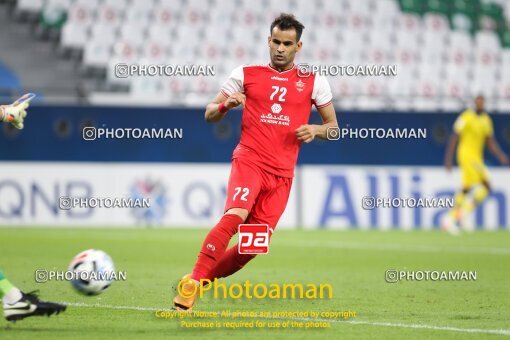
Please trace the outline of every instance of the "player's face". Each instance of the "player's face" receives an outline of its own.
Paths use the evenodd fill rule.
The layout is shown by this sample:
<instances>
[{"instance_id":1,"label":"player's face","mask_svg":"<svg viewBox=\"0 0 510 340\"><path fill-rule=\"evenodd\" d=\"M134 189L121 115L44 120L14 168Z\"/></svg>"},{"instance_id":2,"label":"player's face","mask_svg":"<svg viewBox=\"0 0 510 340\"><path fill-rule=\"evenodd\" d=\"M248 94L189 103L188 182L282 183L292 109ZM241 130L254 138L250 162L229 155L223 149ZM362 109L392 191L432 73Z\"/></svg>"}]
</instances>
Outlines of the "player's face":
<instances>
[{"instance_id":1,"label":"player's face","mask_svg":"<svg viewBox=\"0 0 510 340\"><path fill-rule=\"evenodd\" d=\"M483 111L484 109L484 105L485 101L484 97L480 97L482 96L475 98L475 106L477 111Z\"/></svg>"},{"instance_id":2,"label":"player's face","mask_svg":"<svg viewBox=\"0 0 510 340\"><path fill-rule=\"evenodd\" d=\"M301 41L297 41L296 31L294 29L286 30L281 30L277 27L274 27L271 35L268 39L268 43L270 50L270 56L272 65L277 68L282 69L286 69L292 65L296 54L300 50L302 45Z\"/></svg>"}]
</instances>

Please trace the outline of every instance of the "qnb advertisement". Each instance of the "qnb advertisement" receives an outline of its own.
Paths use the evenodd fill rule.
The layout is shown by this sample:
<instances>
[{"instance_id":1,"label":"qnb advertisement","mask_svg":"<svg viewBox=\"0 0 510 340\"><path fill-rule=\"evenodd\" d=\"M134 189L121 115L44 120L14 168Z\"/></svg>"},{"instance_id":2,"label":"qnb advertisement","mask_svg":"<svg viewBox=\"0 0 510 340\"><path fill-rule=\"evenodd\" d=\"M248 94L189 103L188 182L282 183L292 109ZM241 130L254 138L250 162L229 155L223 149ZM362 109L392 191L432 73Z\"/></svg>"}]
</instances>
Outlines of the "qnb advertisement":
<instances>
[{"instance_id":1,"label":"qnb advertisement","mask_svg":"<svg viewBox=\"0 0 510 340\"><path fill-rule=\"evenodd\" d=\"M226 164L203 164L91 163L75 163L3 162L0 167L0 225L55 226L99 226L204 227L214 226L222 215L224 207L230 166ZM295 200L291 196L286 213L281 220L280 227L293 227L297 225L295 207Z\"/></svg>"},{"instance_id":2,"label":"qnb advertisement","mask_svg":"<svg viewBox=\"0 0 510 340\"><path fill-rule=\"evenodd\" d=\"M0 225L55 226L85 226L98 227L121 226L178 227L212 227L223 213L226 196L226 189L230 168L228 164L202 164L80 163L2 162L0 168ZM297 168L296 177L286 210L279 223L278 228L377 229L436 229L454 203L453 195L460 184L460 174L456 171L449 173L439 167L419 167L314 166L302 165ZM487 229L510 228L508 219L510 187L510 173L502 169L490 169L493 192L466 222L473 228Z\"/></svg>"}]
</instances>

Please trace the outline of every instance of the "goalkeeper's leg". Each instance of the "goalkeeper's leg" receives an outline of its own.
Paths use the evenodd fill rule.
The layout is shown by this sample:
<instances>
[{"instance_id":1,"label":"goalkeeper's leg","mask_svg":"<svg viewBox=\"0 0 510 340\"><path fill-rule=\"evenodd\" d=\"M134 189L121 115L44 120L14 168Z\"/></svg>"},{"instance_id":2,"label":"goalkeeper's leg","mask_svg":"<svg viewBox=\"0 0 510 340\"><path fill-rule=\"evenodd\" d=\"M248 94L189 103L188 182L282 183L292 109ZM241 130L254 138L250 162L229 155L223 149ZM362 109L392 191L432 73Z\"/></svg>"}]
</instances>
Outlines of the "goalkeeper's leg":
<instances>
[{"instance_id":1,"label":"goalkeeper's leg","mask_svg":"<svg viewBox=\"0 0 510 340\"><path fill-rule=\"evenodd\" d=\"M50 302L41 301L35 293L25 293L16 288L4 275L0 270L0 298L2 298L4 313L4 317L9 321L14 321L23 319L27 317L34 316L51 315L55 313L57 314L66 309L66 306L61 304Z\"/></svg>"}]
</instances>

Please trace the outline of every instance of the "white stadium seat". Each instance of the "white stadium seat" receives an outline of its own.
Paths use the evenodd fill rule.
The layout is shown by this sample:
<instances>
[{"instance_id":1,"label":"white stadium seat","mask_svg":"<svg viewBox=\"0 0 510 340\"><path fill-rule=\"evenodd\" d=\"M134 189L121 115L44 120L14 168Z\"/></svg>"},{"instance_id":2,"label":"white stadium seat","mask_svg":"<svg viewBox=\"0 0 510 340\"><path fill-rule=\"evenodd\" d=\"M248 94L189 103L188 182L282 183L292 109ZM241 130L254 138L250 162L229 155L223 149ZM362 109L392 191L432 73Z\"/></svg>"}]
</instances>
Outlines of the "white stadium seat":
<instances>
[{"instance_id":1,"label":"white stadium seat","mask_svg":"<svg viewBox=\"0 0 510 340\"><path fill-rule=\"evenodd\" d=\"M455 31L451 32L448 38L449 44L447 48L446 57L448 62L453 63L459 64L463 63L467 63L472 57L474 47L474 43L472 37L468 33L461 31Z\"/></svg>"},{"instance_id":2,"label":"white stadium seat","mask_svg":"<svg viewBox=\"0 0 510 340\"><path fill-rule=\"evenodd\" d=\"M65 48L73 48L82 49L87 42L89 35L89 29L86 25L76 24L73 22L67 22L63 27L61 32L60 41L61 46Z\"/></svg>"},{"instance_id":3,"label":"white stadium seat","mask_svg":"<svg viewBox=\"0 0 510 340\"><path fill-rule=\"evenodd\" d=\"M132 25L128 23L123 24L119 29L120 35L120 39L129 42L133 44L142 45L146 39L146 34L145 29Z\"/></svg>"},{"instance_id":4,"label":"white stadium seat","mask_svg":"<svg viewBox=\"0 0 510 340\"><path fill-rule=\"evenodd\" d=\"M16 8L18 11L35 12L33 13L38 12L43 8L44 2L43 0L18 0L16 3Z\"/></svg>"},{"instance_id":5,"label":"white stadium seat","mask_svg":"<svg viewBox=\"0 0 510 340\"><path fill-rule=\"evenodd\" d=\"M81 4L75 4L70 7L68 14L68 18L67 23L71 23L75 25L79 25L86 26L90 25L94 21L95 12L94 8L89 7Z\"/></svg>"},{"instance_id":6,"label":"white stadium seat","mask_svg":"<svg viewBox=\"0 0 510 340\"><path fill-rule=\"evenodd\" d=\"M423 21L425 29L439 33L445 33L449 31L449 25L448 18L440 14L436 13L428 13L424 15Z\"/></svg>"},{"instance_id":7,"label":"white stadium seat","mask_svg":"<svg viewBox=\"0 0 510 340\"><path fill-rule=\"evenodd\" d=\"M106 67L111 54L111 46L109 42L98 40L89 40L85 47L84 51L83 60L83 65L86 67Z\"/></svg>"},{"instance_id":8,"label":"white stadium seat","mask_svg":"<svg viewBox=\"0 0 510 340\"><path fill-rule=\"evenodd\" d=\"M422 16L400 11L398 0L108 0L18 0L15 8L36 12L47 6L62 6L68 9L68 18L61 31L60 44L64 49L84 49L82 64L86 67L106 67L110 63L118 59L159 63L189 63L202 58L219 67L215 80L204 79L194 85L193 80L158 80L153 83L137 80L132 83L132 93L142 95L146 83L148 95L160 92L174 102L200 102L200 96L210 98L218 87L216 82L224 80L236 65L253 63L267 63L269 58L267 43L270 22L282 12L293 13L306 25L302 38L303 47L296 59L296 63L344 64L397 64L398 77L370 79L356 79L352 77L334 77L330 79L332 90L342 108L381 109L392 107L398 109L430 109L455 110L472 95L479 93L500 98L501 108L507 108L509 79L505 75L510 72L510 50L502 47L497 33L485 30L476 32L474 36L466 29L451 30L448 18L438 13L426 13ZM510 18L510 1L500 0L500 4ZM183 95L187 89L195 93L185 98L175 95ZM454 26L464 19L460 16L454 16Z\"/></svg>"},{"instance_id":9,"label":"white stadium seat","mask_svg":"<svg viewBox=\"0 0 510 340\"><path fill-rule=\"evenodd\" d=\"M91 27L91 38L96 42L100 42L108 44L113 44L117 39L117 33L118 29L115 26L107 24L96 24Z\"/></svg>"}]
</instances>

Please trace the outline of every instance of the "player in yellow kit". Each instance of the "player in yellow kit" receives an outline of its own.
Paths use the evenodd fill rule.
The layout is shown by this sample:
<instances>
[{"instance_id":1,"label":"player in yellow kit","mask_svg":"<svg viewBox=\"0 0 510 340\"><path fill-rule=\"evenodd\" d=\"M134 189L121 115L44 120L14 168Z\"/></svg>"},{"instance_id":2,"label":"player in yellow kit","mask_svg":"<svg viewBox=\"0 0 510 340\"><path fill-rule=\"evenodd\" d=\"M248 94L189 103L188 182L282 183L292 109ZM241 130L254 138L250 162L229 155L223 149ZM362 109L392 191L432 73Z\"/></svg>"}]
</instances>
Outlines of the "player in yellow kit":
<instances>
[{"instance_id":1,"label":"player in yellow kit","mask_svg":"<svg viewBox=\"0 0 510 340\"><path fill-rule=\"evenodd\" d=\"M500 148L493 135L493 124L491 119L485 110L485 98L480 95L475 98L475 109L468 109L461 113L455 122L453 127L454 131L449 140L445 157L445 166L449 172L452 168L454 152L458 142L457 153L457 160L461 170L462 182L462 189L455 196L455 206L449 213L443 224L443 228L453 234L457 234L462 223L463 218L468 214L487 197L491 190L488 173L483 161L483 155L486 144L491 153L503 164L508 165L509 161L507 156Z\"/></svg>"}]
</instances>

